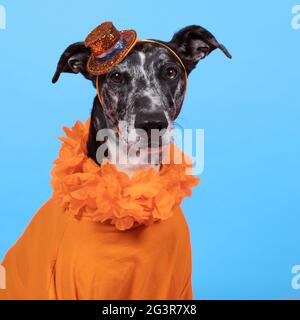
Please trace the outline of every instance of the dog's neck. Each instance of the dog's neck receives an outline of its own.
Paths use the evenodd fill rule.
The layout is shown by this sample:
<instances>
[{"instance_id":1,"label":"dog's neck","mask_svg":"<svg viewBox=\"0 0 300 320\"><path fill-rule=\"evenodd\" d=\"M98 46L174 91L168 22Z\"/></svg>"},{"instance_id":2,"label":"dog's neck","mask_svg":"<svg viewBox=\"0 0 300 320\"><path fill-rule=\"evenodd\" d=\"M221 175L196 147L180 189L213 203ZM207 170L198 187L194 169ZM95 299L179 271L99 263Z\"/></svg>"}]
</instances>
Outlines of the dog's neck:
<instances>
[{"instance_id":1,"label":"dog's neck","mask_svg":"<svg viewBox=\"0 0 300 320\"><path fill-rule=\"evenodd\" d=\"M88 156L100 165L107 160L105 158L100 160L97 156L97 151L99 147L104 143L97 140L97 133L102 129L115 129L113 125L105 114L105 113L97 97L94 99L93 110L92 108L91 118L88 141L87 146L87 150ZM146 170L152 168L159 172L160 164L158 163L147 163L144 157L140 157L140 162L136 162L136 158L130 156L130 154L125 155L126 151L121 148L118 149L119 155L115 154L116 150L115 146L113 146L114 141L108 140L106 144L112 158L117 159L116 164L116 168L120 171L126 173L128 176L132 176L136 171L141 169ZM126 164L118 161L119 156L123 159L127 157L127 161Z\"/></svg>"}]
</instances>

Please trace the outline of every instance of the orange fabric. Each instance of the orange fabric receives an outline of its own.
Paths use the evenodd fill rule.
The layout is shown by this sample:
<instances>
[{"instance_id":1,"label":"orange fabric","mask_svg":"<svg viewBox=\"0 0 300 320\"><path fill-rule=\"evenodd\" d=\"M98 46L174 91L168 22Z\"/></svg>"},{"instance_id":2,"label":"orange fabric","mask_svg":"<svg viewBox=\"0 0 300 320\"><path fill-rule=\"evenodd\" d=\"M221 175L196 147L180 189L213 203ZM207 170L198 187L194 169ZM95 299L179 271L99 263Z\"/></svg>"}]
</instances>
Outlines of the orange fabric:
<instances>
[{"instance_id":1,"label":"orange fabric","mask_svg":"<svg viewBox=\"0 0 300 320\"><path fill-rule=\"evenodd\" d=\"M68 137L62 138L63 143L58 159L52 172L53 180L54 194L38 211L21 237L6 255L2 264L6 269L6 290L0 290L0 300L5 299L192 299L191 274L191 251L189 230L180 206L183 197L190 195L192 187L198 183L198 179L184 173L187 164L177 165L163 165L159 173L154 171L138 172L131 179L123 173L117 172L113 165L107 164L100 168L86 156L86 140L89 122L84 125L78 121L72 129L64 129ZM171 161L176 162L176 157L173 153Z\"/></svg>"},{"instance_id":2,"label":"orange fabric","mask_svg":"<svg viewBox=\"0 0 300 320\"><path fill-rule=\"evenodd\" d=\"M22 236L7 254L3 262L7 275L6 290L0 290L0 300L11 299L193 299L191 283L191 256L189 230L184 217L179 206L175 206L172 217L165 221L159 221L148 227L142 226L126 231L120 231L107 223L98 223L85 219L79 220L68 214L59 206L55 200L50 199L37 213Z\"/></svg>"}]
</instances>

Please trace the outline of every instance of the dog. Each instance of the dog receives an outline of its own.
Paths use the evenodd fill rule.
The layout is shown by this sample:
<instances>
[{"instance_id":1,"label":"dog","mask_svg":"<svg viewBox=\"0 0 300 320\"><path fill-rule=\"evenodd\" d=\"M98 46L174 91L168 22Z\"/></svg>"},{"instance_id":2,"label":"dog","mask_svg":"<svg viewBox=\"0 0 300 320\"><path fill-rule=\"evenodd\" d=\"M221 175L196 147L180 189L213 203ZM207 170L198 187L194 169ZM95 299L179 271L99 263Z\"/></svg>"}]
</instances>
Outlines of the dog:
<instances>
[{"instance_id":1,"label":"dog","mask_svg":"<svg viewBox=\"0 0 300 320\"><path fill-rule=\"evenodd\" d=\"M147 134L148 139L142 145L150 152L158 147L169 144L172 139L173 124L180 113L184 99L185 87L185 72L175 56L165 46L158 46L153 43L137 43L133 49L124 60L113 68L109 73L97 78L88 71L86 65L91 52L81 41L70 45L63 53L60 59L52 82L56 83L62 72L79 74L80 73L96 87L98 80L105 108L96 96L91 113L91 123L88 142L88 154L91 159L101 164L103 157L97 157L97 151L102 142L97 140L97 131L106 128L114 129L120 126L121 122L125 123L127 137L132 137L133 142L126 138L126 144L133 144L137 141L135 131L144 130ZM186 27L175 33L170 42L154 41L166 45L178 54L183 63L188 76L198 63L216 49L220 49L230 59L231 55L225 47L217 41L215 37L203 27L193 25ZM130 157L125 165L117 163L119 169L131 175L140 165L132 164ZM151 133L154 129L161 131L161 140L157 141L151 140ZM153 166L158 169L160 164L156 162ZM119 139L125 131L120 130Z\"/></svg>"},{"instance_id":2,"label":"dog","mask_svg":"<svg viewBox=\"0 0 300 320\"><path fill-rule=\"evenodd\" d=\"M184 99L188 76L201 60L208 56L214 49L219 49L230 59L230 54L224 46L220 44L210 32L199 26L192 25L177 31L169 42L150 40L134 42L124 58L114 65L106 73L94 75L89 68L91 49L83 42L74 43L63 52L52 81L56 83L62 72L80 74L92 82L97 91L90 118L85 124L78 122L71 129L65 128L66 137L61 138L63 142L52 172L53 195L38 211L21 237L7 253L3 262L7 277L6 290L0 290L0 299L54 299L58 300L83 299L136 299L193 299L191 280L191 251L189 229L180 206L182 199L191 195L191 190L200 180L185 174L186 164L171 164L159 166L164 147L171 143L174 122L180 113ZM118 161L115 166L105 163L113 157L114 150L111 136L106 141L99 139L98 134L103 128L114 132L117 143L126 146L118 152L128 152L128 147L139 145L147 158L154 153L159 155L153 163L130 161L124 164ZM160 131L159 141L152 141L152 130ZM108 142L106 152L99 155L99 149ZM155 170L138 170L152 166ZM118 45L118 41L113 48L114 53ZM127 34L135 35L132 29Z\"/></svg>"}]
</instances>

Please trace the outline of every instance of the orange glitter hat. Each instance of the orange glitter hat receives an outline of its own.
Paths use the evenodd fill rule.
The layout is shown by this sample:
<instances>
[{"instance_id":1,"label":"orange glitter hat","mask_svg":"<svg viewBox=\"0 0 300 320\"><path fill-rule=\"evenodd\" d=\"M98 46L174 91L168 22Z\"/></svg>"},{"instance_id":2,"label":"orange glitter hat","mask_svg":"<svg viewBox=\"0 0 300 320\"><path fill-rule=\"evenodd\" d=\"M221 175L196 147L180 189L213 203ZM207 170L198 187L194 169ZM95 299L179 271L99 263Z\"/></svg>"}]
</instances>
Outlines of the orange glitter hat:
<instances>
[{"instance_id":1,"label":"orange glitter hat","mask_svg":"<svg viewBox=\"0 0 300 320\"><path fill-rule=\"evenodd\" d=\"M99 75L107 73L113 66L121 62L126 56L136 43L137 39L137 34L135 30L124 30L118 31L114 26L112 22L105 22L93 29L87 37L85 41L85 46L91 49L91 55L89 59L87 64L87 68L90 73L94 75Z\"/></svg>"}]
</instances>

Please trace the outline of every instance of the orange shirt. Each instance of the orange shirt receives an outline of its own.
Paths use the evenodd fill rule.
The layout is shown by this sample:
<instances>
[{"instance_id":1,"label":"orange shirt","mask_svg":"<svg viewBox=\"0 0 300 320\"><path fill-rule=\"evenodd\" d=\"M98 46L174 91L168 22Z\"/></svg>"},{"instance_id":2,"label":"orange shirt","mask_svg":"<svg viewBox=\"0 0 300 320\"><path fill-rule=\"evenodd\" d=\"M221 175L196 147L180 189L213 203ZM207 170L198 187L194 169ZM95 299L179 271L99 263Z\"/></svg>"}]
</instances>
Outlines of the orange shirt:
<instances>
[{"instance_id":1,"label":"orange shirt","mask_svg":"<svg viewBox=\"0 0 300 320\"><path fill-rule=\"evenodd\" d=\"M88 157L86 148L89 129L89 118L84 125L80 120L71 129L65 128L66 137L62 137L62 146L52 172L53 196L37 213L21 237L6 255L3 265L6 269L6 290L0 290L0 299L162 299L192 299L191 276L191 252L189 230L180 206L183 198L191 195L191 190L200 180L185 172L192 165L189 160L180 164L175 161L182 159L183 151L176 152L176 147L171 145L170 164L164 164L159 172L152 169L137 171L131 178L116 169L113 164L98 165Z\"/></svg>"},{"instance_id":2,"label":"orange shirt","mask_svg":"<svg viewBox=\"0 0 300 320\"><path fill-rule=\"evenodd\" d=\"M175 299L192 299L191 274L191 251L189 230L183 214L179 206L174 207L172 216L164 221L159 221L147 226L140 226L124 231L119 231L112 224L96 222L84 218L80 219L66 213L52 197L36 214L22 236L6 255L2 265L6 268L6 290L0 290L0 300L5 299Z\"/></svg>"}]
</instances>

